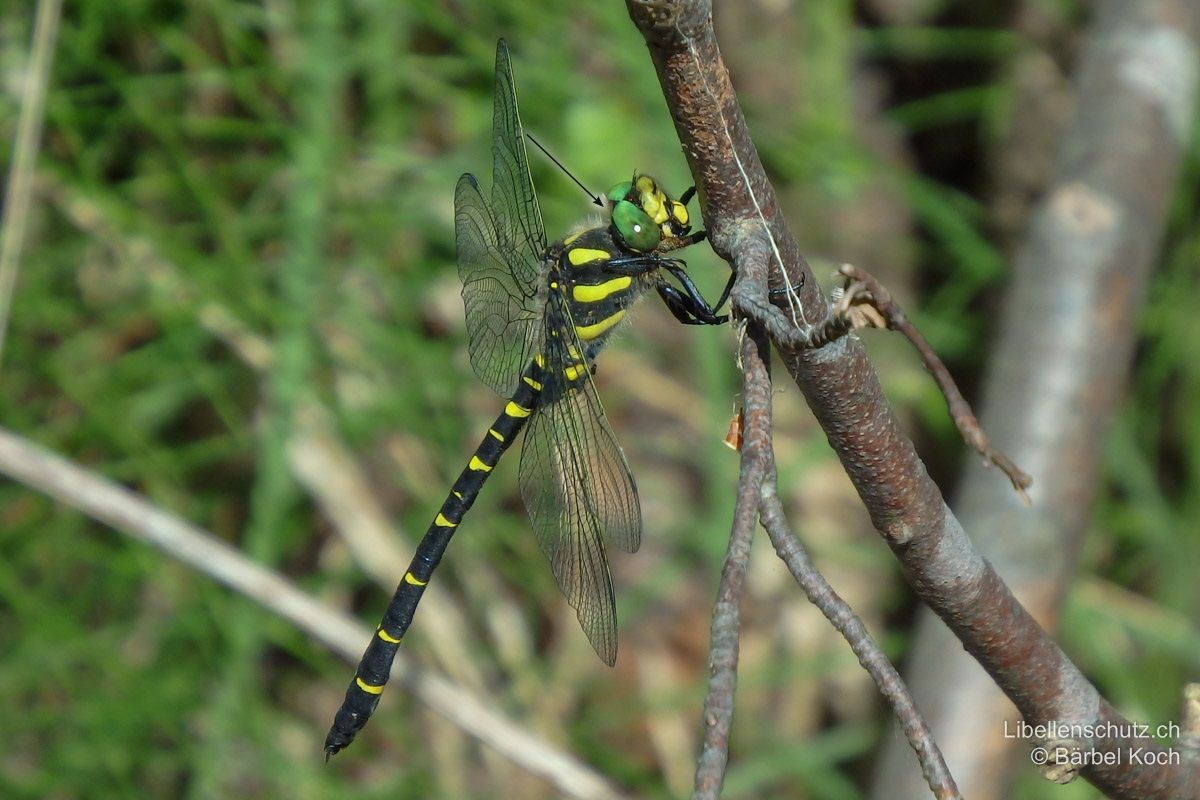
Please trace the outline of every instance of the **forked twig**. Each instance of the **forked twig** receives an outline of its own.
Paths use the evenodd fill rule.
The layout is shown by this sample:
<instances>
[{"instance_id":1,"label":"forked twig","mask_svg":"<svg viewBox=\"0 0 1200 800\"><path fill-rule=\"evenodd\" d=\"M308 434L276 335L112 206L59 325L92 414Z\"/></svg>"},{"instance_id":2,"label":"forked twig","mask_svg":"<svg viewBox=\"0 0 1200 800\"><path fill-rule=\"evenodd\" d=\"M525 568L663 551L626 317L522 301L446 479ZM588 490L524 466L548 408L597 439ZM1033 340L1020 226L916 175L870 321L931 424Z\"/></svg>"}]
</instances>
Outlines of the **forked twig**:
<instances>
[{"instance_id":1,"label":"forked twig","mask_svg":"<svg viewBox=\"0 0 1200 800\"><path fill-rule=\"evenodd\" d=\"M942 393L952 419L965 442L1005 473L1024 504L1031 502L1026 490L1032 485L1032 479L1001 451L993 446L945 365L888 290L871 274L851 264L842 264L838 273L845 278L844 286L835 293L832 311L822 322L808 329L796 328L779 309L766 303L762 292L744 291L735 295L744 310L752 311L756 319L766 326L772 338L780 347L796 350L809 350L826 346L855 330L867 327L892 330L902 333L914 347Z\"/></svg>"},{"instance_id":2,"label":"forked twig","mask_svg":"<svg viewBox=\"0 0 1200 800\"><path fill-rule=\"evenodd\" d=\"M768 433L754 454L765 470L758 500L759 518L777 553L809 600L841 634L889 704L917 757L929 787L939 800L953 800L961 796L928 725L895 667L884 654L853 610L836 592L812 562L803 545L789 524L779 497L775 459L770 434L770 377L764 365L754 372L755 362L743 356L743 368L748 391L759 381L766 387L766 408L758 414L764 418ZM757 326L749 325L759 338L759 354L768 352L765 336Z\"/></svg>"},{"instance_id":3,"label":"forked twig","mask_svg":"<svg viewBox=\"0 0 1200 800\"><path fill-rule=\"evenodd\" d=\"M853 610L836 592L812 562L802 544L789 525L779 498L773 453L768 453L771 467L761 489L760 517L776 551L810 601L840 633L890 705L909 743L917 755L924 776L935 797L941 800L952 800L961 796L930 729L898 672L879 647Z\"/></svg>"},{"instance_id":4,"label":"forked twig","mask_svg":"<svg viewBox=\"0 0 1200 800\"><path fill-rule=\"evenodd\" d=\"M1002 452L993 446L967 401L962 395L945 365L890 293L872 274L851 264L843 264L838 271L846 280L835 301L831 319L844 321L846 331L866 327L885 328L902 333L915 348L943 394L951 417L965 442L1005 473L1024 503L1029 506L1030 500L1026 491L1032 484L1032 478L1018 467Z\"/></svg>"}]
</instances>

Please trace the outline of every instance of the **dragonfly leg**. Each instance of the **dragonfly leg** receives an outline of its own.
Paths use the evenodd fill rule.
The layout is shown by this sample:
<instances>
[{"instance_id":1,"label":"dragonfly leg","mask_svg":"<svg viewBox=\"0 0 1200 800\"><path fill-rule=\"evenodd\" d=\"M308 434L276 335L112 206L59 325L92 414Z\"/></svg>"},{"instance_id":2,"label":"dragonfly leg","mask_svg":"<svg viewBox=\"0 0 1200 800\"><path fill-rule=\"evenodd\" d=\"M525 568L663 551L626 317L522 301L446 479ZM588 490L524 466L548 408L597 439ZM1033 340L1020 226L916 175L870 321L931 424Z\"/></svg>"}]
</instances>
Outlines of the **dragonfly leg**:
<instances>
[{"instance_id":1,"label":"dragonfly leg","mask_svg":"<svg viewBox=\"0 0 1200 800\"><path fill-rule=\"evenodd\" d=\"M656 290L666 306L677 320L684 324L691 325L719 325L728 321L728 316L715 314L705 301L700 297L679 289L661 280L656 286Z\"/></svg>"},{"instance_id":2,"label":"dragonfly leg","mask_svg":"<svg viewBox=\"0 0 1200 800\"><path fill-rule=\"evenodd\" d=\"M637 277L645 274L663 265L663 260L656 256L633 256L616 258L604 262L602 268L604 272L623 276Z\"/></svg>"},{"instance_id":3,"label":"dragonfly leg","mask_svg":"<svg viewBox=\"0 0 1200 800\"><path fill-rule=\"evenodd\" d=\"M705 324L703 320L697 318L693 311L693 302L676 288L664 282L657 285L656 289L668 309L679 322L686 325L694 325Z\"/></svg>"},{"instance_id":4,"label":"dragonfly leg","mask_svg":"<svg viewBox=\"0 0 1200 800\"><path fill-rule=\"evenodd\" d=\"M699 324L718 325L728 321L728 315L718 315L719 308L725 304L732 286L732 275L716 307L710 305L704 298L688 274L678 263L664 262L661 266L679 281L683 291L660 282L659 293L670 308L673 301L668 300L662 289L664 285L673 290L679 301L684 304L689 315L695 320L684 324ZM671 312L676 313L673 307Z\"/></svg>"}]
</instances>

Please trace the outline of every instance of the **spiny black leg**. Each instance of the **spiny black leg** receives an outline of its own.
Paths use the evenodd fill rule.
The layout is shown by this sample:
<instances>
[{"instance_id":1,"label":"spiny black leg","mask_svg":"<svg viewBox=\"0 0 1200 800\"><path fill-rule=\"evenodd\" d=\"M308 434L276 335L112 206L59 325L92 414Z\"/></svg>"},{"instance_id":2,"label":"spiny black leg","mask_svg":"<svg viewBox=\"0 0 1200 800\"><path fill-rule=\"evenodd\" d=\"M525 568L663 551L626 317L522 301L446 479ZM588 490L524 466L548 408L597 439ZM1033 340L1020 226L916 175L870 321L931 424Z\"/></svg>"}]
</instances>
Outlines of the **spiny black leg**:
<instances>
[{"instance_id":1,"label":"spiny black leg","mask_svg":"<svg viewBox=\"0 0 1200 800\"><path fill-rule=\"evenodd\" d=\"M719 324L702 318L697 313L697 309L693 300L671 285L664 282L659 282L656 287L658 293L666 306L677 320L683 324L690 325Z\"/></svg>"},{"instance_id":2,"label":"spiny black leg","mask_svg":"<svg viewBox=\"0 0 1200 800\"><path fill-rule=\"evenodd\" d=\"M685 324L719 325L728 321L728 316L716 314L705 300L695 290L689 279L682 291L660 279L656 287L661 297L679 320ZM680 309L686 315L687 319L679 315Z\"/></svg>"},{"instance_id":3,"label":"spiny black leg","mask_svg":"<svg viewBox=\"0 0 1200 800\"><path fill-rule=\"evenodd\" d=\"M680 283L688 301L692 314L704 324L722 324L728 320L728 316L718 316L715 309L705 300L689 276L679 264L665 262L662 267L676 278Z\"/></svg>"},{"instance_id":4,"label":"spiny black leg","mask_svg":"<svg viewBox=\"0 0 1200 800\"><path fill-rule=\"evenodd\" d=\"M686 207L696 192L696 187L692 186L683 192L678 201Z\"/></svg>"}]
</instances>

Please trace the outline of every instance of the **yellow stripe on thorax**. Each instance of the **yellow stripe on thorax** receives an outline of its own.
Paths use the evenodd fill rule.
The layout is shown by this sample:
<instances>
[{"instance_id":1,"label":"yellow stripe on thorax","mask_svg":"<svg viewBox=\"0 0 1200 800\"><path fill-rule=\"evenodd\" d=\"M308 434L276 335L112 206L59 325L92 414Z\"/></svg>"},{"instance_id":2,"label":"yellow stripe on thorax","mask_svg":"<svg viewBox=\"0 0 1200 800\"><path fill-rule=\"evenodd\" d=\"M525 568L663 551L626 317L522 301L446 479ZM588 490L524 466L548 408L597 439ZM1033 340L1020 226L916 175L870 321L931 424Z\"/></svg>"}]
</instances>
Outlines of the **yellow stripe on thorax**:
<instances>
[{"instance_id":1,"label":"yellow stripe on thorax","mask_svg":"<svg viewBox=\"0 0 1200 800\"><path fill-rule=\"evenodd\" d=\"M543 387L541 383L528 376L523 377L524 382L528 384L532 388L536 391L541 391Z\"/></svg>"},{"instance_id":2,"label":"yellow stripe on thorax","mask_svg":"<svg viewBox=\"0 0 1200 800\"><path fill-rule=\"evenodd\" d=\"M626 311L622 309L592 325L584 326L577 326L575 330L580 339L586 341L594 339L602 335L606 332L610 330L624 318Z\"/></svg>"},{"instance_id":3,"label":"yellow stripe on thorax","mask_svg":"<svg viewBox=\"0 0 1200 800\"><path fill-rule=\"evenodd\" d=\"M628 276L621 276L599 284L591 285L577 285L572 288L572 295L575 301L586 303L598 302L606 299L616 293L628 288L632 282L632 278Z\"/></svg>"},{"instance_id":4,"label":"yellow stripe on thorax","mask_svg":"<svg viewBox=\"0 0 1200 800\"><path fill-rule=\"evenodd\" d=\"M611 258L611 254L607 251L596 249L579 247L581 248L574 248L568 251L568 260L572 265L577 266L592 262Z\"/></svg>"}]
</instances>

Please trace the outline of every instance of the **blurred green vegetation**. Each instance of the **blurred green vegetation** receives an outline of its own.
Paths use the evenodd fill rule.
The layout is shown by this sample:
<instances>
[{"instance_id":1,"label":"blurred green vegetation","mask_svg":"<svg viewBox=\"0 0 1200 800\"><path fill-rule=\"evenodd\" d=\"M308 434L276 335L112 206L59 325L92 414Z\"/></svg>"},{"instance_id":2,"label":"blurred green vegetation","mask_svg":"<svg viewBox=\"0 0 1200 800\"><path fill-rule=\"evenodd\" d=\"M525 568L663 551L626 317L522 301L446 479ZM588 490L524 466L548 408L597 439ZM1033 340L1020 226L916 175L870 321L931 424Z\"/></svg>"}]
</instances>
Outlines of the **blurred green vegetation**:
<instances>
[{"instance_id":1,"label":"blurred green vegetation","mask_svg":"<svg viewBox=\"0 0 1200 800\"><path fill-rule=\"evenodd\" d=\"M679 193L690 180L643 43L619 4L359 0L356 4L128 1L67 3L56 49L34 203L2 367L1 424L121 482L374 624L391 590L371 584L293 473L286 452L298 408L321 404L409 548L499 405L467 366L453 249L452 191L459 173L472 170L488 183L494 41L510 40L524 124L595 191L644 168ZM551 796L551 789L503 766L394 689L358 743L325 767L319 748L352 668L251 603L152 551L16 485L0 485L0 700L5 738L0 794L7 798ZM522 514L512 465L499 468L437 575L467 620L465 638L494 702L645 798L686 793L692 752L669 747L672 724L695 736L706 671L707 623L732 505L737 462L720 444L738 391L729 331L682 329L650 301L600 364L600 390L642 490L647 542L638 557L616 559L623 658L612 672L595 660L561 600ZM1007 62L1030 44L1004 26L997 2L926 27L862 27L851 2L719 9L717 25L764 159L819 267L840 262L878 190L899 223L870 263L907 291L914 314L957 373L976 378L1007 267L1005 242L989 224L986 151L997 115L1008 113ZM1146 722L1174 718L1177 686L1200 668L1197 631L1200 497L1200 352L1193 297L1200 263L1200 159L1192 157L1150 295L1132 387L1109 447L1108 487L1064 621L1066 647L1118 706ZM869 687L844 681L855 662L803 603L760 541L753 573L728 797L856 797L884 726ZM903 648L909 600L886 549L874 538L796 391L778 392L780 473L802 532L894 656ZM888 358L884 383L912 423L935 474L952 476L960 451L935 389L900 344L872 341ZM918 151L909 170L868 145L853 93L860 59L940 77L907 89L877 119ZM33 9L12 4L0 20L0 158L8 167ZM535 183L552 237L590 213L586 197L542 158L533 156ZM687 260L708 295L723 285L726 267L701 246ZM428 662L433 631L418 614L407 654ZM952 161L940 144L966 132L976 161ZM516 618L527 628L514 646L497 630ZM270 346L269 366L248 357L258 341ZM1059 788L1036 785L1022 797L1061 797ZM1073 26L1073 3L1045 2ZM771 29L750 15L787 15Z\"/></svg>"}]
</instances>

